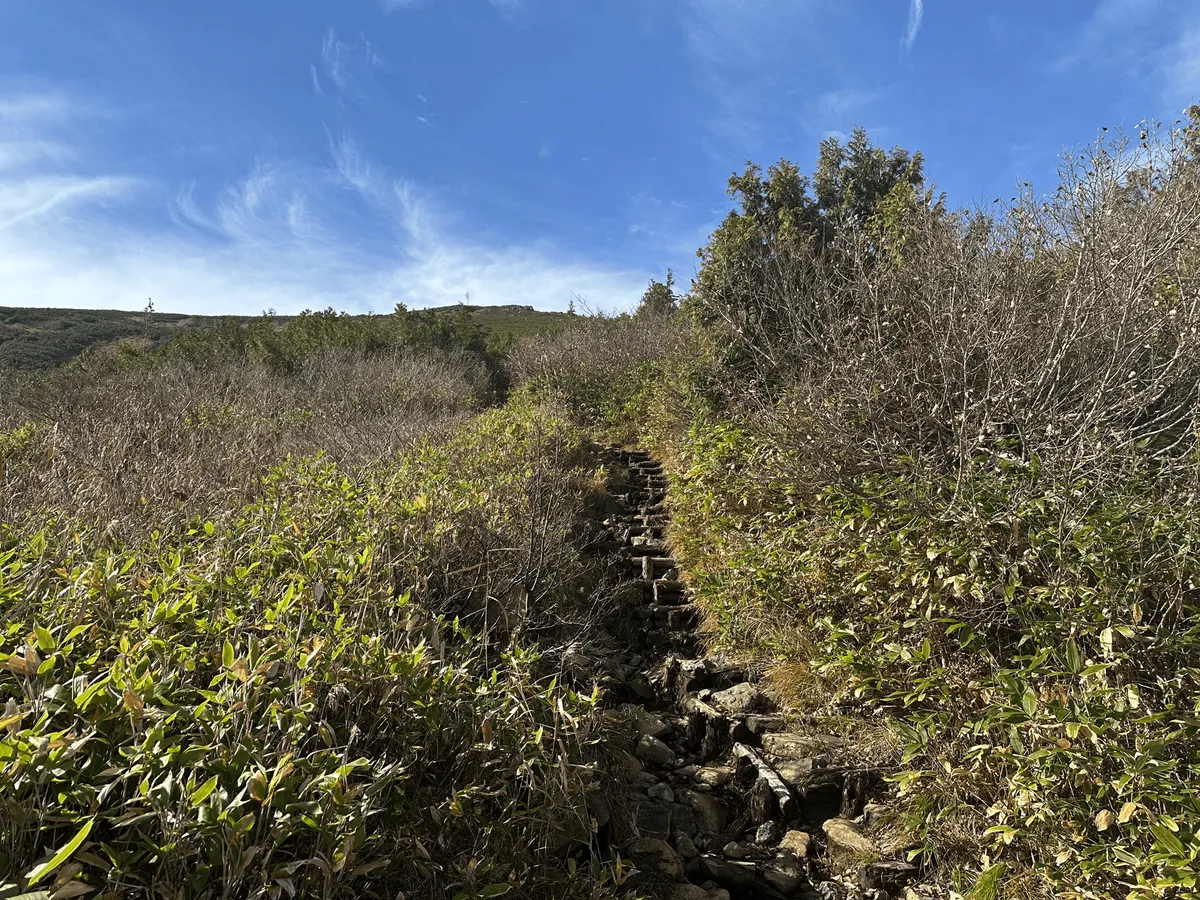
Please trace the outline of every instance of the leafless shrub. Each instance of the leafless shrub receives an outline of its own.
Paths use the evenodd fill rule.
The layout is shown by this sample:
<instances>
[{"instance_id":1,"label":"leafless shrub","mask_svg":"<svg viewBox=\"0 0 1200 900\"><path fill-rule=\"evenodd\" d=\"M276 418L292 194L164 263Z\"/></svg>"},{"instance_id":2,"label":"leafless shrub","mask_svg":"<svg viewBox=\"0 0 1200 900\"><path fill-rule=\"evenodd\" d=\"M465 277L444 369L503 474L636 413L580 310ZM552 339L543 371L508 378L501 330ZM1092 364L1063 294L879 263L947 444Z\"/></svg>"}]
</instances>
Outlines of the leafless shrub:
<instances>
[{"instance_id":1,"label":"leafless shrub","mask_svg":"<svg viewBox=\"0 0 1200 900\"><path fill-rule=\"evenodd\" d=\"M1135 446L1162 468L1194 450L1200 385L1200 182L1184 131L1147 128L1138 143L1121 137L1064 160L1059 189L1050 197L1038 198L1028 186L996 211L949 215L915 203L890 220L841 238L836 254L792 246L763 259L754 271L734 270L727 274L742 304L725 315L726 333L743 360L741 394L758 395L773 420L791 430L792 446L809 449L814 480L825 483L909 454L942 471L962 476L984 443L1079 470L1112 460Z\"/></svg>"},{"instance_id":2,"label":"leafless shrub","mask_svg":"<svg viewBox=\"0 0 1200 900\"><path fill-rule=\"evenodd\" d=\"M300 370L285 377L250 361L224 362L205 368L178 361L139 369L80 368L44 373L0 373L0 433L31 422L37 431L20 456L5 467L0 503L0 521L67 511L75 521L90 520L128 538L134 531L175 526L194 516L232 515L254 493L265 470L288 456L322 453L335 461L353 464L385 457L476 409L487 390L487 374L477 362L451 354L415 353L369 356L351 351L332 351L310 359Z\"/></svg>"}]
</instances>

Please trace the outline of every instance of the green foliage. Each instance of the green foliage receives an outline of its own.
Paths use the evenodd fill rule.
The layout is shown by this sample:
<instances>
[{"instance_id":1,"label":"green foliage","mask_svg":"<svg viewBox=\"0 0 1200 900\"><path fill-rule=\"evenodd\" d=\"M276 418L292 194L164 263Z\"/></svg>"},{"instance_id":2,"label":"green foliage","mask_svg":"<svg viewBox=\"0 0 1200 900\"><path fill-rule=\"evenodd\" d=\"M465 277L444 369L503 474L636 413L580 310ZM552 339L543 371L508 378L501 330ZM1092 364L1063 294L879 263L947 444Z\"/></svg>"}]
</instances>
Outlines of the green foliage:
<instances>
[{"instance_id":1,"label":"green foliage","mask_svg":"<svg viewBox=\"0 0 1200 900\"><path fill-rule=\"evenodd\" d=\"M584 801L598 738L594 694L580 694L557 682L538 649L519 638L522 604L563 612L578 600L579 562L544 542L570 533L580 435L556 417L528 404L484 415L445 442L428 443L390 465L343 469L321 459L291 460L272 469L258 498L231 519L197 521L181 532L156 533L132 545L113 544L102 530L0 526L0 878L21 890L45 879L129 895L395 896L400 888L414 896L596 896L608 874L572 879L547 856L553 848L588 838ZM537 586L532 597L510 598L499 591L503 583Z\"/></svg>"},{"instance_id":2,"label":"green foliage","mask_svg":"<svg viewBox=\"0 0 1200 900\"><path fill-rule=\"evenodd\" d=\"M269 312L260 317L238 316L220 317L154 312L151 304L144 311L36 309L0 307L0 369L45 369L69 363L80 356L114 358L126 362L139 360L182 337L171 352L200 360L210 353L243 354L286 369L308 354L333 347L356 347L373 350L405 345L417 347L464 348L489 357L501 357L514 340L555 330L566 323L567 315L519 306L485 307L459 306L408 312L395 317L307 311L297 316L279 316Z\"/></svg>"},{"instance_id":3,"label":"green foliage","mask_svg":"<svg viewBox=\"0 0 1200 900\"><path fill-rule=\"evenodd\" d=\"M665 317L674 313L678 306L678 300L673 292L674 282L673 272L668 268L666 282L652 280L640 300L635 315L639 317Z\"/></svg>"},{"instance_id":4,"label":"green foliage","mask_svg":"<svg viewBox=\"0 0 1200 900\"><path fill-rule=\"evenodd\" d=\"M676 551L701 601L720 625L720 641L780 662L804 663L822 685L828 709L887 717L902 746L893 779L902 792L910 844L943 862L964 826L974 834L975 849L1019 860L1032 855L1044 876L1063 888L1089 888L1101 896L1154 897L1171 887L1192 889L1198 876L1200 796L1194 767L1200 763L1199 670L1194 663L1200 648L1200 527L1191 509L1177 504L1148 468L1114 473L1102 484L1060 479L1040 466L980 455L968 481L934 480L908 464L812 495L790 477L793 453L742 422L696 421L681 448L673 489Z\"/></svg>"}]
</instances>

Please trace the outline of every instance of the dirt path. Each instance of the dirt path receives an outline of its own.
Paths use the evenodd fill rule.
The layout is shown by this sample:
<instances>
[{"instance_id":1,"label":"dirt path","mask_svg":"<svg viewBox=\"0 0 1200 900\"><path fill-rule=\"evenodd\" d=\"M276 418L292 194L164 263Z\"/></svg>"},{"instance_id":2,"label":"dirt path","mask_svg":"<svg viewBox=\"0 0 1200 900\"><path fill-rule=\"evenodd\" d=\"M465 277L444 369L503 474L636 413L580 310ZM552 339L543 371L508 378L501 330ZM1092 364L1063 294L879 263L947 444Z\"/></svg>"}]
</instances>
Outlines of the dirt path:
<instances>
[{"instance_id":1,"label":"dirt path","mask_svg":"<svg viewBox=\"0 0 1200 900\"><path fill-rule=\"evenodd\" d=\"M677 900L712 900L748 898L857 898L926 897L909 887L919 873L907 862L885 859L863 828L879 807L871 802L883 785L878 772L846 764L848 749L840 737L793 730L747 669L704 654L695 630L699 617L665 542L667 524L667 481L661 465L644 452L611 447L605 450L616 511L604 522L609 549L622 557L641 589L622 613L632 619L633 646L615 662L631 703L618 708L636 722L639 736L627 773L634 789L627 822L613 829L613 837L648 879L668 883L662 895Z\"/></svg>"}]
</instances>

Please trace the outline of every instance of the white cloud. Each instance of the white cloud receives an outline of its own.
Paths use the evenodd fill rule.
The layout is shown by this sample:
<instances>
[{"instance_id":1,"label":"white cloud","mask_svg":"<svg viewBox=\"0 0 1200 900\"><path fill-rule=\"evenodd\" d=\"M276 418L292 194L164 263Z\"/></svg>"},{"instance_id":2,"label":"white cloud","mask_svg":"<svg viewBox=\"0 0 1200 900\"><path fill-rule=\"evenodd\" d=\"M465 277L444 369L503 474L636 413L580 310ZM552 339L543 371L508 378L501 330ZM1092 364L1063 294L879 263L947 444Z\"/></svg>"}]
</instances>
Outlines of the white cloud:
<instances>
[{"instance_id":1,"label":"white cloud","mask_svg":"<svg viewBox=\"0 0 1200 900\"><path fill-rule=\"evenodd\" d=\"M1193 3L1177 3L1170 0L1102 0L1053 67L1060 72L1079 67L1116 69L1132 84L1151 86L1171 114L1178 113L1182 106L1200 99L1200 7ZM1146 115L1153 115L1154 110L1146 110Z\"/></svg>"},{"instance_id":2,"label":"white cloud","mask_svg":"<svg viewBox=\"0 0 1200 900\"><path fill-rule=\"evenodd\" d=\"M1189 25L1182 33L1172 49L1166 65L1164 87L1164 101L1171 106L1173 112L1187 104L1200 102L1200 17Z\"/></svg>"},{"instance_id":3,"label":"white cloud","mask_svg":"<svg viewBox=\"0 0 1200 900\"><path fill-rule=\"evenodd\" d=\"M709 124L718 137L729 143L740 145L756 144L763 139L770 104L776 100L780 91L776 80L781 62L808 51L816 40L815 18L821 7L815 0L686 0L682 7L680 23L688 49L712 105Z\"/></svg>"},{"instance_id":4,"label":"white cloud","mask_svg":"<svg viewBox=\"0 0 1200 900\"><path fill-rule=\"evenodd\" d=\"M361 100L366 96L367 89L373 82L373 73L383 65L383 60L376 47L364 37L358 42L347 42L340 39L333 28L329 28L324 36L321 49L321 62L324 73L342 95ZM316 91L324 94L315 67L311 73Z\"/></svg>"},{"instance_id":5,"label":"white cloud","mask_svg":"<svg viewBox=\"0 0 1200 900\"><path fill-rule=\"evenodd\" d=\"M924 14L924 0L910 0L909 15L903 42L906 51L911 51L922 25Z\"/></svg>"},{"instance_id":6,"label":"white cloud","mask_svg":"<svg viewBox=\"0 0 1200 900\"><path fill-rule=\"evenodd\" d=\"M629 308L643 290L648 274L572 258L548 242L485 245L450 228L435 201L412 182L389 173L348 138L336 138L324 166L280 161L259 163L246 176L207 196L193 184L169 191L152 181L122 174L66 174L48 169L49 154L28 151L20 157L21 169L0 169L0 281L5 305L138 309L152 297L158 309L210 313L256 313L271 307L282 313L329 306L354 311L390 311L397 301L416 307L455 303L469 291L474 303L520 303L562 310L575 293L604 309ZM47 107L0 96L0 111L27 136L36 131Z\"/></svg>"}]
</instances>

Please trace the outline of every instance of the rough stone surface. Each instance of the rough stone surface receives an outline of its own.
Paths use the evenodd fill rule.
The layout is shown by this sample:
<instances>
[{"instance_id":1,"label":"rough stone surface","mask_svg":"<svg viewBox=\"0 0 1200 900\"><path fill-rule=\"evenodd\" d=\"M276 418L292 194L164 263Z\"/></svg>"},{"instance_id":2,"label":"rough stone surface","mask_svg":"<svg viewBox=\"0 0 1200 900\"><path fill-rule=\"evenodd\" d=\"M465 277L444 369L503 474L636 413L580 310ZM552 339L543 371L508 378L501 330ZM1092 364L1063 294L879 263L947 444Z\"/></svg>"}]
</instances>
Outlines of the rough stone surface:
<instances>
[{"instance_id":1,"label":"rough stone surface","mask_svg":"<svg viewBox=\"0 0 1200 900\"><path fill-rule=\"evenodd\" d=\"M662 766L673 766L676 761L676 754L669 746L653 736L644 734L639 740L635 751L638 757L652 764Z\"/></svg>"},{"instance_id":2,"label":"rough stone surface","mask_svg":"<svg viewBox=\"0 0 1200 900\"><path fill-rule=\"evenodd\" d=\"M630 856L644 869L652 868L659 873L671 879L683 878L684 868L683 861L673 848L664 840L657 838L642 838L628 847Z\"/></svg>"},{"instance_id":3,"label":"rough stone surface","mask_svg":"<svg viewBox=\"0 0 1200 900\"><path fill-rule=\"evenodd\" d=\"M879 850L873 840L862 834L857 825L850 821L838 818L833 818L824 822L822 826L831 846L862 856L875 856Z\"/></svg>"},{"instance_id":4,"label":"rough stone surface","mask_svg":"<svg viewBox=\"0 0 1200 900\"><path fill-rule=\"evenodd\" d=\"M765 694L752 684L745 682L730 688L713 693L712 702L729 713L737 715L769 711L771 707L771 702Z\"/></svg>"},{"instance_id":5,"label":"rough stone surface","mask_svg":"<svg viewBox=\"0 0 1200 900\"><path fill-rule=\"evenodd\" d=\"M664 783L657 783L650 788L647 792L648 796L654 799L658 799L668 803L675 803L675 798L674 793L668 785Z\"/></svg>"},{"instance_id":6,"label":"rough stone surface","mask_svg":"<svg viewBox=\"0 0 1200 900\"><path fill-rule=\"evenodd\" d=\"M672 832L672 807L659 802L645 802L638 805L635 810L635 821L638 832L644 836L665 838Z\"/></svg>"},{"instance_id":7,"label":"rough stone surface","mask_svg":"<svg viewBox=\"0 0 1200 900\"><path fill-rule=\"evenodd\" d=\"M858 871L858 878L860 886L866 889L878 889L890 894L897 893L911 882L917 875L917 870L914 865L901 861L880 861L861 866Z\"/></svg>"},{"instance_id":8,"label":"rough stone surface","mask_svg":"<svg viewBox=\"0 0 1200 900\"><path fill-rule=\"evenodd\" d=\"M676 802L670 806L673 830L684 832L693 837L697 836L699 830L697 825L696 816L691 807L683 803Z\"/></svg>"},{"instance_id":9,"label":"rough stone surface","mask_svg":"<svg viewBox=\"0 0 1200 900\"><path fill-rule=\"evenodd\" d=\"M744 859L747 854L745 848L736 842L728 842L722 849L723 855L728 858L737 860Z\"/></svg>"},{"instance_id":10,"label":"rough stone surface","mask_svg":"<svg viewBox=\"0 0 1200 900\"><path fill-rule=\"evenodd\" d=\"M764 879L784 894L789 894L795 891L807 881L807 873L803 864L790 854L782 854L764 867L762 875Z\"/></svg>"},{"instance_id":11,"label":"rough stone surface","mask_svg":"<svg viewBox=\"0 0 1200 900\"><path fill-rule=\"evenodd\" d=\"M640 735L648 735L661 741L666 739L671 731L671 727L661 716L651 713L644 713L638 717L638 727Z\"/></svg>"},{"instance_id":12,"label":"rough stone surface","mask_svg":"<svg viewBox=\"0 0 1200 900\"><path fill-rule=\"evenodd\" d=\"M701 784L717 787L725 786L732 779L734 771L730 766L709 766L698 769L693 779Z\"/></svg>"},{"instance_id":13,"label":"rough stone surface","mask_svg":"<svg viewBox=\"0 0 1200 900\"><path fill-rule=\"evenodd\" d=\"M697 830L703 834L718 834L725 830L727 818L727 812L722 804L712 796L692 791L684 792L684 798L695 814Z\"/></svg>"},{"instance_id":14,"label":"rough stone surface","mask_svg":"<svg viewBox=\"0 0 1200 900\"><path fill-rule=\"evenodd\" d=\"M779 826L774 821L761 824L756 831L755 838L755 842L759 844L773 844L778 840L779 834Z\"/></svg>"},{"instance_id":15,"label":"rough stone surface","mask_svg":"<svg viewBox=\"0 0 1200 900\"><path fill-rule=\"evenodd\" d=\"M814 760L810 757L791 760L786 760L779 763L775 767L782 780L790 786L796 788L802 786L814 770Z\"/></svg>"},{"instance_id":16,"label":"rough stone surface","mask_svg":"<svg viewBox=\"0 0 1200 900\"><path fill-rule=\"evenodd\" d=\"M731 893L740 897L769 898L782 896L776 888L757 875L756 867L752 863L735 861L713 856L700 857L700 869L702 874L728 889Z\"/></svg>"},{"instance_id":17,"label":"rough stone surface","mask_svg":"<svg viewBox=\"0 0 1200 900\"><path fill-rule=\"evenodd\" d=\"M728 892L723 890L711 891L695 884L684 884L676 887L670 895L670 900L731 900Z\"/></svg>"},{"instance_id":18,"label":"rough stone surface","mask_svg":"<svg viewBox=\"0 0 1200 900\"><path fill-rule=\"evenodd\" d=\"M773 756L792 759L811 757L832 750L840 749L846 747L846 741L840 737L825 735L800 734L788 732L768 733L762 736L762 746L765 752Z\"/></svg>"},{"instance_id":19,"label":"rough stone surface","mask_svg":"<svg viewBox=\"0 0 1200 900\"><path fill-rule=\"evenodd\" d=\"M790 851L799 859L803 859L808 856L812 838L809 834L798 830L788 831L784 837L779 846L781 850Z\"/></svg>"},{"instance_id":20,"label":"rough stone surface","mask_svg":"<svg viewBox=\"0 0 1200 900\"><path fill-rule=\"evenodd\" d=\"M677 831L675 835L675 846L679 854L685 859L691 859L698 856L698 851L691 837L685 831Z\"/></svg>"}]
</instances>

